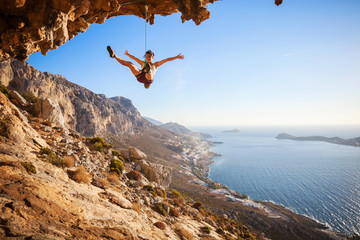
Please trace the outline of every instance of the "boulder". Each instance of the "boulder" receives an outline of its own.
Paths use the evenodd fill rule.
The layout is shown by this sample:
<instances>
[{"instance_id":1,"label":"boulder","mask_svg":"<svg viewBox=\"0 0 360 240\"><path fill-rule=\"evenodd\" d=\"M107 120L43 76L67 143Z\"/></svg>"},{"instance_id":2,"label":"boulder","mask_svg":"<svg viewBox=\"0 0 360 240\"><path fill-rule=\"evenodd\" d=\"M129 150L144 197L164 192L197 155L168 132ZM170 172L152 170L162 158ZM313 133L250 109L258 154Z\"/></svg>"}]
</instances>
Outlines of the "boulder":
<instances>
[{"instance_id":1,"label":"boulder","mask_svg":"<svg viewBox=\"0 0 360 240\"><path fill-rule=\"evenodd\" d=\"M11 91L10 93L10 97L11 99L15 99L17 104L23 107L29 104L28 103L17 91Z\"/></svg>"},{"instance_id":2,"label":"boulder","mask_svg":"<svg viewBox=\"0 0 360 240\"><path fill-rule=\"evenodd\" d=\"M119 206L123 208L130 209L132 208L132 203L128 200L121 194L118 192L114 191L110 189L108 189L104 192L98 193L103 197L107 198L110 202Z\"/></svg>"},{"instance_id":3,"label":"boulder","mask_svg":"<svg viewBox=\"0 0 360 240\"><path fill-rule=\"evenodd\" d=\"M134 168L139 169L141 169L141 171L144 175L149 181L152 181L157 183L165 188L168 188L171 182L172 171L172 167L165 166L160 164L150 163L144 160L137 160L136 162L135 160L136 167Z\"/></svg>"},{"instance_id":4,"label":"boulder","mask_svg":"<svg viewBox=\"0 0 360 240\"><path fill-rule=\"evenodd\" d=\"M147 157L145 153L142 152L138 149L134 147L129 147L128 149L130 160L132 161L145 159Z\"/></svg>"},{"instance_id":5,"label":"boulder","mask_svg":"<svg viewBox=\"0 0 360 240\"><path fill-rule=\"evenodd\" d=\"M60 127L66 129L63 115L60 108L58 104L47 98L44 98L37 101L34 106L34 111L37 116L42 118L46 121L48 121Z\"/></svg>"}]
</instances>

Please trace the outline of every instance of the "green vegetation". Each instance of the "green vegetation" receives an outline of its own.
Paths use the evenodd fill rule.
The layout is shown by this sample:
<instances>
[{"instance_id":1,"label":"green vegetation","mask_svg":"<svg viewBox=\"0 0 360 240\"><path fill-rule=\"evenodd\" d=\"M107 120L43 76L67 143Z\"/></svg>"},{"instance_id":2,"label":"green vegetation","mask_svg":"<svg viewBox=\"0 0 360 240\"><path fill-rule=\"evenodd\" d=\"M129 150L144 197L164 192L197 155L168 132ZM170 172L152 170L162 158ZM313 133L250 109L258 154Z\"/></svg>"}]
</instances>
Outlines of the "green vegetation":
<instances>
[{"instance_id":1,"label":"green vegetation","mask_svg":"<svg viewBox=\"0 0 360 240\"><path fill-rule=\"evenodd\" d=\"M181 192L176 191L178 190L172 189L171 188L171 192L178 198L182 198L181 194L179 193Z\"/></svg>"},{"instance_id":2,"label":"green vegetation","mask_svg":"<svg viewBox=\"0 0 360 240\"><path fill-rule=\"evenodd\" d=\"M105 142L102 137L94 137L92 138L87 138L88 141L92 144L93 144L93 146L95 150L100 152L104 150L104 149L108 149L113 147L113 146Z\"/></svg>"},{"instance_id":3,"label":"green vegetation","mask_svg":"<svg viewBox=\"0 0 360 240\"><path fill-rule=\"evenodd\" d=\"M36 103L38 101L38 97L37 97L31 92L29 91L21 95L24 97L25 101L26 100L30 103Z\"/></svg>"},{"instance_id":4,"label":"green vegetation","mask_svg":"<svg viewBox=\"0 0 360 240\"><path fill-rule=\"evenodd\" d=\"M96 142L94 145L94 149L97 151L101 152L103 149L104 148L102 143L100 142Z\"/></svg>"},{"instance_id":5,"label":"green vegetation","mask_svg":"<svg viewBox=\"0 0 360 240\"><path fill-rule=\"evenodd\" d=\"M201 209L205 209L204 208L201 202L195 202L193 206L193 208L194 208L200 211Z\"/></svg>"},{"instance_id":6,"label":"green vegetation","mask_svg":"<svg viewBox=\"0 0 360 240\"><path fill-rule=\"evenodd\" d=\"M110 172L114 172L118 174L117 175L121 176L122 174L122 172L124 169L123 161L122 163L120 160L114 159L112 160L111 161L110 168Z\"/></svg>"},{"instance_id":7,"label":"green vegetation","mask_svg":"<svg viewBox=\"0 0 360 240\"><path fill-rule=\"evenodd\" d=\"M168 216L168 215L165 209L164 210L165 206L163 203L160 203L156 205L156 211L158 212L164 216Z\"/></svg>"},{"instance_id":8,"label":"green vegetation","mask_svg":"<svg viewBox=\"0 0 360 240\"><path fill-rule=\"evenodd\" d=\"M9 98L10 90L4 86L5 85L0 84L0 92L2 92L5 96Z\"/></svg>"},{"instance_id":9,"label":"green vegetation","mask_svg":"<svg viewBox=\"0 0 360 240\"><path fill-rule=\"evenodd\" d=\"M119 151L115 150L111 150L113 156L117 157L117 158L123 162L125 162L125 161L121 155L120 155Z\"/></svg>"},{"instance_id":10,"label":"green vegetation","mask_svg":"<svg viewBox=\"0 0 360 240\"><path fill-rule=\"evenodd\" d=\"M40 151L40 155L44 155L44 154L48 155L54 152L49 148L41 148Z\"/></svg>"},{"instance_id":11,"label":"green vegetation","mask_svg":"<svg viewBox=\"0 0 360 240\"><path fill-rule=\"evenodd\" d=\"M35 166L31 163L27 162L20 162L22 166L26 169L26 170L30 175L30 173L35 174L37 173Z\"/></svg>"},{"instance_id":12,"label":"green vegetation","mask_svg":"<svg viewBox=\"0 0 360 240\"><path fill-rule=\"evenodd\" d=\"M40 151L40 155L47 155L43 157L44 161L48 162L58 167L63 168L65 167L65 161L61 158L56 155L51 149L47 148L41 148Z\"/></svg>"},{"instance_id":13,"label":"green vegetation","mask_svg":"<svg viewBox=\"0 0 360 240\"><path fill-rule=\"evenodd\" d=\"M166 192L165 190L159 187L156 187L155 190L156 194L161 197L164 198L166 198L167 197Z\"/></svg>"},{"instance_id":14,"label":"green vegetation","mask_svg":"<svg viewBox=\"0 0 360 240\"><path fill-rule=\"evenodd\" d=\"M223 229L219 228L217 228L216 230L216 234L217 233L221 235L224 235L225 233Z\"/></svg>"},{"instance_id":15,"label":"green vegetation","mask_svg":"<svg viewBox=\"0 0 360 240\"><path fill-rule=\"evenodd\" d=\"M156 193L152 185L146 185L142 187L144 188L143 189L151 193L156 196Z\"/></svg>"},{"instance_id":16,"label":"green vegetation","mask_svg":"<svg viewBox=\"0 0 360 240\"><path fill-rule=\"evenodd\" d=\"M202 228L201 226L201 231L205 233L210 234L211 232L211 230L209 226L203 226Z\"/></svg>"}]
</instances>

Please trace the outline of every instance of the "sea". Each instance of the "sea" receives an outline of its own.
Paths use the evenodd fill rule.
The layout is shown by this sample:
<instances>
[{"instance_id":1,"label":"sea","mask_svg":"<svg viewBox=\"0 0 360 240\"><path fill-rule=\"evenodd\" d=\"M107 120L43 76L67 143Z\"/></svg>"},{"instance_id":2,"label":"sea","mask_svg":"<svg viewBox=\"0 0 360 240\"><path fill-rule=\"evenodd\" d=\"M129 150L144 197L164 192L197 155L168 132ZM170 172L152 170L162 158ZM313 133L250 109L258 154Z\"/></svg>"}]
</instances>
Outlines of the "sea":
<instances>
[{"instance_id":1,"label":"sea","mask_svg":"<svg viewBox=\"0 0 360 240\"><path fill-rule=\"evenodd\" d=\"M222 155L213 159L214 163L210 167L209 178L223 184L240 193L244 193L254 200L270 201L283 206L295 212L309 217L327 226L332 230L352 235L355 233L360 234L360 147L346 146L322 142L306 141L280 140L275 138L279 133L286 133L296 136L317 136L351 138L360 137L360 126L251 126L236 126L234 127L193 127L192 130L207 133L213 136L210 141L223 142L212 147L212 151ZM222 132L234 129L241 130L236 133L226 133Z\"/></svg>"}]
</instances>

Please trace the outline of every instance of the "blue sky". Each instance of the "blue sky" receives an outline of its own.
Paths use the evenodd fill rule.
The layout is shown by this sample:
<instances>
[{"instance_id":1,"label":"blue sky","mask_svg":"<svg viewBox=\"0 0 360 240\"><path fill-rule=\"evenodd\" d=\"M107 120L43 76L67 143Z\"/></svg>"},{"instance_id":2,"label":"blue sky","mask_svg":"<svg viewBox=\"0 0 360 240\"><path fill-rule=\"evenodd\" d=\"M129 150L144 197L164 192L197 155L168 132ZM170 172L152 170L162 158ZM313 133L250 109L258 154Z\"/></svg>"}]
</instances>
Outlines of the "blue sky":
<instances>
[{"instance_id":1,"label":"blue sky","mask_svg":"<svg viewBox=\"0 0 360 240\"><path fill-rule=\"evenodd\" d=\"M197 27L192 21L181 23L180 13L165 17L156 15L155 24L148 27L148 48L155 52L155 61L182 53L186 58L167 63L160 67L156 74L154 82L149 90L138 83L130 71L108 56L106 46L111 45L118 55L130 60L122 54L126 49L132 54L140 58L144 55L144 20L134 16L121 16L109 19L103 24L94 24L85 32L45 56L38 53L31 55L28 62L39 70L63 75L70 81L85 87L96 93L103 93L109 97L122 96L129 98L143 115L165 122L173 121L188 126L203 125L307 125L360 124L360 0L284 0L283 5L277 6L270 0L254 0L250 1L224 0L208 5L212 17Z\"/></svg>"}]
</instances>

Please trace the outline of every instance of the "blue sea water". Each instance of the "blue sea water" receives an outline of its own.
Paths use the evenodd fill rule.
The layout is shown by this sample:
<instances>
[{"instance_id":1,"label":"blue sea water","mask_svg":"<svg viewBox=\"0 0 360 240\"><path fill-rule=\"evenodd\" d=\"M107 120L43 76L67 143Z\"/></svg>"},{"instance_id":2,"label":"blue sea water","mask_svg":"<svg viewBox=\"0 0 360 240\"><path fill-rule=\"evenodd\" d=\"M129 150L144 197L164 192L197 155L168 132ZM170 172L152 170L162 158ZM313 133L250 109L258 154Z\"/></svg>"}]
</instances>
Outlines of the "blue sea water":
<instances>
[{"instance_id":1,"label":"blue sea water","mask_svg":"<svg viewBox=\"0 0 360 240\"><path fill-rule=\"evenodd\" d=\"M353 147L320 142L281 140L274 138L278 133L285 132L297 136L305 136L320 135L330 137L336 136L347 138L360 137L360 127L265 127L237 127L241 131L237 133L222 133L222 130L229 130L233 128L193 128L195 130L210 134L214 137L208 140L224 142L213 147L211 150L222 155L214 159L215 163L210 166L210 179L221 183L238 192L247 194L251 199L269 201L282 205L297 213L305 215L325 224L331 229L349 234L360 233L360 147Z\"/></svg>"}]
</instances>

